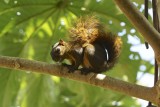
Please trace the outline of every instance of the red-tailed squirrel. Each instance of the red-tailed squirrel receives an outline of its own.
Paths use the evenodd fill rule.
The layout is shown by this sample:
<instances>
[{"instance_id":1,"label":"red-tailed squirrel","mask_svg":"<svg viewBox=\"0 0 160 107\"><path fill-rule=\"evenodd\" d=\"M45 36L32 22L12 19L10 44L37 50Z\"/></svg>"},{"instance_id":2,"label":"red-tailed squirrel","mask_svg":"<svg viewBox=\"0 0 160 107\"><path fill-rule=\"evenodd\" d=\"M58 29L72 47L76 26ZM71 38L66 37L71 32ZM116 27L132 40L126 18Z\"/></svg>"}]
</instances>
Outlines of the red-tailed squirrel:
<instances>
[{"instance_id":1,"label":"red-tailed squirrel","mask_svg":"<svg viewBox=\"0 0 160 107\"><path fill-rule=\"evenodd\" d=\"M99 73L106 71L113 67L117 60L120 54L121 50L122 42L119 36L114 35L110 32L106 32L103 27L97 19L93 16L83 17L78 19L75 24L70 30L70 34L71 40L66 42L62 40L61 40L55 44L52 48L51 55L52 59L57 62L61 62L65 59L68 59L71 63L71 65L63 64L65 65L69 68L69 72L73 72L78 69L81 64L82 68L79 69L81 70L82 74L86 74L90 72Z\"/></svg>"}]
</instances>

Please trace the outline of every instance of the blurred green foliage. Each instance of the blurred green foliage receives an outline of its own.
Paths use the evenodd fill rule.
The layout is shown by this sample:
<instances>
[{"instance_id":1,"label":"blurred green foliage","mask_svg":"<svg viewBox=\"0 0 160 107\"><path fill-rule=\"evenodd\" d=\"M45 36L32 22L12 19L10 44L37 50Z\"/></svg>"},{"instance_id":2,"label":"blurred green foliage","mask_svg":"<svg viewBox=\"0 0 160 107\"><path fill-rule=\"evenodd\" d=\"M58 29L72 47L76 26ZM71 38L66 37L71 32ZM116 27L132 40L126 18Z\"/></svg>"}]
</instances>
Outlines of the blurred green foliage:
<instances>
[{"instance_id":1,"label":"blurred green foliage","mask_svg":"<svg viewBox=\"0 0 160 107\"><path fill-rule=\"evenodd\" d=\"M55 63L51 60L50 53L52 44L53 44L61 38L65 39L69 38L67 36L68 30L71 26L74 20L81 16L86 15L95 14L106 27L114 33L121 35L123 42L123 48L121 56L118 63L112 70L105 74L123 80L134 83L137 81L137 72L144 72L139 69L141 65L152 68L152 66L149 62L141 60L140 55L136 52L129 51L132 44L128 43L128 35L134 36L137 35L143 44L144 40L137 31L133 32L130 30L135 28L131 24L119 9L114 3L113 0L1 0L0 3L0 55L20 57L42 61L50 63ZM30 71L23 72L10 70L0 68L0 107L118 107L140 107L136 100L129 96L126 96L116 92L110 90L106 90L101 88L74 81L52 76L40 74L31 73ZM138 6L139 10L143 2L140 0L131 0L139 5Z\"/></svg>"}]
</instances>

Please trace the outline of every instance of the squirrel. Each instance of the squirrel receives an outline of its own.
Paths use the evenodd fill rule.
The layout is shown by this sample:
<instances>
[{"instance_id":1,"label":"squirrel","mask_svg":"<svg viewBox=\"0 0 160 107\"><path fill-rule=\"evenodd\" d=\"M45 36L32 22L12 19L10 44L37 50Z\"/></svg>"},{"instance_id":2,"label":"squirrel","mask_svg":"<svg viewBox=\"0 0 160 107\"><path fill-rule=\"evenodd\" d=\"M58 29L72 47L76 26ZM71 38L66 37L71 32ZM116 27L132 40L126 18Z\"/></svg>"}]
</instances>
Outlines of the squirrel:
<instances>
[{"instance_id":1,"label":"squirrel","mask_svg":"<svg viewBox=\"0 0 160 107\"><path fill-rule=\"evenodd\" d=\"M52 59L57 62L61 62L65 59L69 60L70 63L71 61L71 65L63 64L68 67L69 71L69 72L73 72L78 69L81 64L82 68L80 68L82 74L87 74L91 72L98 73L100 73L106 71L112 68L115 64L116 63L121 51L122 42L121 38L116 35L112 34L111 32L107 32L105 31L103 26L95 16L88 16L86 17L82 17L77 20L74 25L75 26L70 29L70 36L71 40L66 42L67 41L60 40L52 46L51 55Z\"/></svg>"}]
</instances>

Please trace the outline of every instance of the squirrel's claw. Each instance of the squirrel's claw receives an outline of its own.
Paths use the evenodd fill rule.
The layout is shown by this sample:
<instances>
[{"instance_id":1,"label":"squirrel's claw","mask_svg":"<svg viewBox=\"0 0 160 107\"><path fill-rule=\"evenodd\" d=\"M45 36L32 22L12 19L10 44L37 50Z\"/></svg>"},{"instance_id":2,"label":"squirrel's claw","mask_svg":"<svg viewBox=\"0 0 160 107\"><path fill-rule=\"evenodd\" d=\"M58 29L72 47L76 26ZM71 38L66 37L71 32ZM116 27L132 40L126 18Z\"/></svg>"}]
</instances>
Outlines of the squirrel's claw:
<instances>
[{"instance_id":1,"label":"squirrel's claw","mask_svg":"<svg viewBox=\"0 0 160 107\"><path fill-rule=\"evenodd\" d=\"M81 68L80 70L82 75L86 75L90 73L91 71L89 69L85 68Z\"/></svg>"},{"instance_id":2,"label":"squirrel's claw","mask_svg":"<svg viewBox=\"0 0 160 107\"><path fill-rule=\"evenodd\" d=\"M76 70L78 69L76 68L72 65L68 65L68 64L63 63L61 64L69 69L68 72L68 73L72 73Z\"/></svg>"}]
</instances>

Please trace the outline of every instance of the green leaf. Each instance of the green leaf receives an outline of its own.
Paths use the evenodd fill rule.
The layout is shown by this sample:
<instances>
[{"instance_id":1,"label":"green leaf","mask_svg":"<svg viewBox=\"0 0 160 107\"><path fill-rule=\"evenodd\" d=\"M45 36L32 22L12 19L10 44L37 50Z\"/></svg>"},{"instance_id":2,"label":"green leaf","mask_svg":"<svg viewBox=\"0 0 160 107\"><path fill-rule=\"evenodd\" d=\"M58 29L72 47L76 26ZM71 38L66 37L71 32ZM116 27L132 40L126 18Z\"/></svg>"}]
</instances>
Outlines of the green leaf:
<instances>
[{"instance_id":1,"label":"green leaf","mask_svg":"<svg viewBox=\"0 0 160 107\"><path fill-rule=\"evenodd\" d=\"M146 61L142 61L141 56L136 52L129 51L132 45L128 43L128 35L135 36L135 35L139 37L143 44L143 39L140 35L138 31L131 33L131 29L135 29L132 25L115 4L112 0L109 1L105 0L1 0L0 3L0 55L13 56L20 57L42 61L50 63L54 63L50 56L51 46L55 43L60 39L68 40L68 30L72 25L74 21L79 17L85 15L91 15L93 14L97 16L104 26L115 34L120 34L123 41L123 47L120 58L118 62L113 69L104 74L123 80L135 83L137 80L137 72L146 72L144 71L140 71L140 66L144 65L152 70L152 65ZM47 75L31 73L30 71L23 72L5 69L0 68L0 83L2 88L0 88L0 107L12 107L16 106L29 107L54 107L52 106L59 107L111 107L116 106L127 107L134 104L134 107L140 107L133 98L125 96L119 93L89 85L82 83L64 79L57 77L54 80L52 76ZM132 1L139 4L138 8L140 8L144 1L134 0Z\"/></svg>"}]
</instances>

